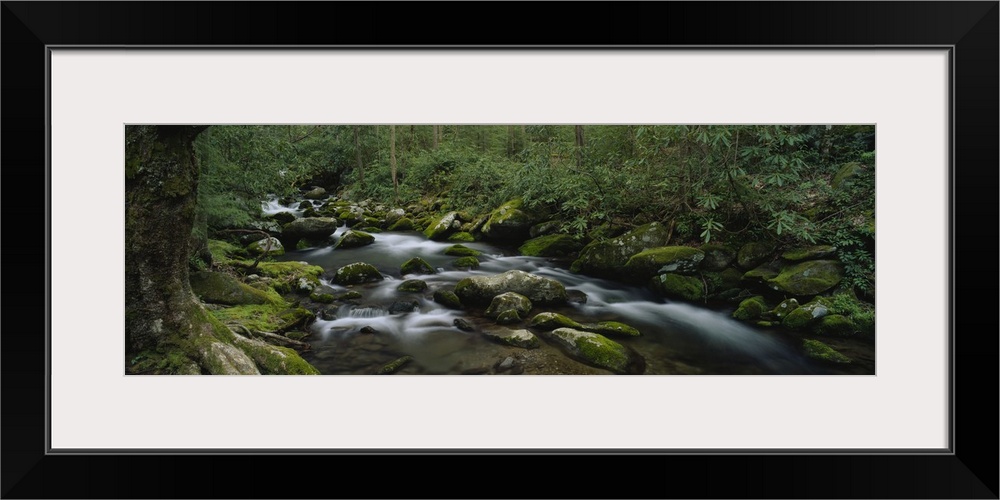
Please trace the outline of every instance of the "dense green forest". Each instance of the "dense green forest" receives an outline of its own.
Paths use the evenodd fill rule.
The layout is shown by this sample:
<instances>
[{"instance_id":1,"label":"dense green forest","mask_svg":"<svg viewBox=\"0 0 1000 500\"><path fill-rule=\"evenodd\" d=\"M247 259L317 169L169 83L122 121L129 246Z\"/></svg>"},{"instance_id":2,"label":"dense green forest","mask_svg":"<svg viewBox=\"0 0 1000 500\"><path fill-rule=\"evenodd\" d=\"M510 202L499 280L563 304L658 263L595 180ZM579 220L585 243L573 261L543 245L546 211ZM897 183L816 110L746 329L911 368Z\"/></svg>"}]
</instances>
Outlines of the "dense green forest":
<instances>
[{"instance_id":1,"label":"dense green forest","mask_svg":"<svg viewBox=\"0 0 1000 500\"><path fill-rule=\"evenodd\" d=\"M813 333L839 331L871 340L874 331L875 253L875 126L775 125L262 125L194 127L129 127L126 132L127 260L148 261L154 243L170 236L149 224L168 213L189 222L175 230L190 232L181 256L158 256L175 264L160 275L191 273L191 282L231 276L243 287L263 293L265 303L306 310L290 326L242 316L233 310L210 305L195 283L196 307L127 307L127 366L130 373L242 373L207 359L239 357L221 345L237 344L248 353L276 343L279 357L296 360L275 368L267 355L251 355L257 370L244 361L248 373L313 373L315 369L296 355L309 348L309 326L340 289L318 289L337 282L334 268L296 269L287 256L329 246L337 253L379 241L382 232L410 232L430 241L495 245L494 253L548 258L575 275L615 281L652 290L665 299L731 309L726 314L758 327L794 331L813 323ZM152 335L149 317L170 313L204 319L207 342L191 341L186 334ZM813 281L832 268L836 280L819 287L779 284L782 279ZM800 325L790 325L778 308L801 309L814 315ZM318 282L307 292L281 282L289 276ZM140 277L138 270L126 286L143 290L159 278ZM806 338L801 349L837 353L826 344ZM320 225L330 222L320 238L302 225ZM796 268L817 263L826 265L795 276ZM270 273L267 287L246 278ZM292 343L253 335L255 331L292 339ZM289 209L261 212L266 203ZM845 321L838 323L822 317L828 311ZM424 294L439 303L436 289ZM175 276L183 289L188 277Z\"/></svg>"}]
</instances>

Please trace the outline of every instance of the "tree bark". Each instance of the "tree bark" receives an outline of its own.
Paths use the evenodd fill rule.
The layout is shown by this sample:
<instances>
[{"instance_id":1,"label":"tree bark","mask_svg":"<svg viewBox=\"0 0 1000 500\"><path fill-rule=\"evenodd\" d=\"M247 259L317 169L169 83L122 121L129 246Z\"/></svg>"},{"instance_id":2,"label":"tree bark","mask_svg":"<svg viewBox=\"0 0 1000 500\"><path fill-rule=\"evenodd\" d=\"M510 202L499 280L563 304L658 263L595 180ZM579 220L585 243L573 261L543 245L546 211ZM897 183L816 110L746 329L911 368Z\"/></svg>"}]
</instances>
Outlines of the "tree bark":
<instances>
[{"instance_id":1,"label":"tree bark","mask_svg":"<svg viewBox=\"0 0 1000 500\"><path fill-rule=\"evenodd\" d=\"M356 124L353 128L356 161L358 173L359 185L363 187L364 183L364 173L360 140L360 126Z\"/></svg>"},{"instance_id":2,"label":"tree bark","mask_svg":"<svg viewBox=\"0 0 1000 500\"><path fill-rule=\"evenodd\" d=\"M189 242L195 218L199 169L195 157L193 141L205 126L127 126L126 130L125 167L125 355L154 352L164 355L178 352L191 361L177 371L185 373L237 374L260 374L259 366L265 366L270 373L319 373L293 352L257 341L239 338L206 311L191 291L188 272Z\"/></svg>"},{"instance_id":3,"label":"tree bark","mask_svg":"<svg viewBox=\"0 0 1000 500\"><path fill-rule=\"evenodd\" d=\"M576 153L577 167L582 167L583 161L584 135L583 125L575 125L575 135Z\"/></svg>"},{"instance_id":4,"label":"tree bark","mask_svg":"<svg viewBox=\"0 0 1000 500\"><path fill-rule=\"evenodd\" d=\"M390 160L391 174L395 196L395 200L398 204L399 198L397 171L396 156L395 125L390 125Z\"/></svg>"}]
</instances>

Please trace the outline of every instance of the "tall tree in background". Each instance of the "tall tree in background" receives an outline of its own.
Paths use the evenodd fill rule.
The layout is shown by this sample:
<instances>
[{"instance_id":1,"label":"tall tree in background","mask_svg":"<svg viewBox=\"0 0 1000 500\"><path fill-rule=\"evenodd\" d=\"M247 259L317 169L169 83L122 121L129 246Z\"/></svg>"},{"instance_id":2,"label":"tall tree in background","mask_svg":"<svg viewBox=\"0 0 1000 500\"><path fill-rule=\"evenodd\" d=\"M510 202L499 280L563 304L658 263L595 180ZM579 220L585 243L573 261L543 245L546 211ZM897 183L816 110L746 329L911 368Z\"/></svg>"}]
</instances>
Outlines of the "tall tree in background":
<instances>
[{"instance_id":1,"label":"tall tree in background","mask_svg":"<svg viewBox=\"0 0 1000 500\"><path fill-rule=\"evenodd\" d=\"M390 161L391 175L395 196L395 200L398 204L399 198L399 193L397 173L396 152L395 125L390 125Z\"/></svg>"},{"instance_id":2,"label":"tall tree in background","mask_svg":"<svg viewBox=\"0 0 1000 500\"><path fill-rule=\"evenodd\" d=\"M359 186L364 187L364 170L363 166L361 145L360 138L360 125L355 125L353 128L353 132L355 155L358 174L358 178Z\"/></svg>"},{"instance_id":3,"label":"tall tree in background","mask_svg":"<svg viewBox=\"0 0 1000 500\"><path fill-rule=\"evenodd\" d=\"M577 167L581 167L583 163L583 149L585 144L584 141L584 131L582 125L575 125L575 134L576 156Z\"/></svg>"}]
</instances>

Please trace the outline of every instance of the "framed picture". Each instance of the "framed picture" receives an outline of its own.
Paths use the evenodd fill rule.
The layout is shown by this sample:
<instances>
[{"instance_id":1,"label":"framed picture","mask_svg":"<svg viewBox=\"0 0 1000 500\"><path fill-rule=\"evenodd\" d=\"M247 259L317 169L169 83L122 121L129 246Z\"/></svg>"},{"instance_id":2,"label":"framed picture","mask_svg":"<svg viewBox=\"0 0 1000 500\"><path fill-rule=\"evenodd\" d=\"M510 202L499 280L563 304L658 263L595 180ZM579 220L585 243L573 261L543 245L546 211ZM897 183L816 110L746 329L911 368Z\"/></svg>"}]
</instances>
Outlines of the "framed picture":
<instances>
[{"instance_id":1,"label":"framed picture","mask_svg":"<svg viewBox=\"0 0 1000 500\"><path fill-rule=\"evenodd\" d=\"M434 37L395 38L425 30L403 24L422 12L419 3L384 12L373 5L323 5L339 13L331 19L371 19L392 33L386 40L338 29L329 39L303 39L319 7L312 4L95 4L7 2L3 15L8 86L48 97L22 111L5 107L5 121L25 124L6 130L5 165L30 158L46 185L47 280L37 336L5 336L5 454L3 488L3 496L300 496L249 483L206 495L184 479L221 462L300 470L316 462L355 473L390 467L399 480L377 496L413 496L409 459L454 460L473 471L481 454L539 464L548 454L573 465L600 457L610 472L639 458L685 472L683 477L639 479L636 491L609 484L552 484L551 491L574 496L673 496L675 480L689 497L849 497L916 496L997 498L996 466L975 459L996 454L996 430L979 428L970 415L996 415L996 402L955 383L995 381L996 345L994 322L956 315L956 306L988 292L968 283L992 270L978 269L977 244L959 243L955 228L975 225L978 243L996 223L997 107L997 3L660 4L633 9L580 4L576 13L595 21L626 17L609 27L625 45L508 45L470 35L460 46L437 45ZM431 377L131 377L122 374L123 228L124 128L136 124L391 124L875 124L878 228L877 372L863 376ZM78 483L45 479L79 467L86 460L91 479ZM10 310L40 308L35 297L8 302ZM691 19L717 19L721 23L693 33ZM244 26L267 27L249 45ZM25 373L45 392L25 394ZM167 463L175 472L168 480L152 464ZM673 27L659 40L639 36ZM344 496L368 496L359 483ZM715 481L716 470L739 481ZM484 16L522 20L511 12ZM969 281L955 279L964 268Z\"/></svg>"}]
</instances>

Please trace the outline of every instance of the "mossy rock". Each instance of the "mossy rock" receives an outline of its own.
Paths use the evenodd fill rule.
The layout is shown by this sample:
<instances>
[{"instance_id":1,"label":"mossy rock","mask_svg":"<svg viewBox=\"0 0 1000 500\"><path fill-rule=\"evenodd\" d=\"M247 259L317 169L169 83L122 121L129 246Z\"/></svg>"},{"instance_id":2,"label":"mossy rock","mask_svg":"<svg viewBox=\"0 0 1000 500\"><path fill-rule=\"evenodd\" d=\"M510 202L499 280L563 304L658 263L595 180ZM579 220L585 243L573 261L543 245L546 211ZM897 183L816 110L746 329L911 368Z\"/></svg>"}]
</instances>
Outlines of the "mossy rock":
<instances>
[{"instance_id":1,"label":"mossy rock","mask_svg":"<svg viewBox=\"0 0 1000 500\"><path fill-rule=\"evenodd\" d=\"M757 284L761 284L776 277L780 274L781 270L777 262L768 262L746 272L742 274L741 279L743 281Z\"/></svg>"},{"instance_id":2,"label":"mossy rock","mask_svg":"<svg viewBox=\"0 0 1000 500\"><path fill-rule=\"evenodd\" d=\"M519 247L519 252L523 255L527 256L546 257L564 257L572 254L579 250L582 246L571 236L564 234L554 234L534 238L527 241Z\"/></svg>"},{"instance_id":3,"label":"mossy rock","mask_svg":"<svg viewBox=\"0 0 1000 500\"><path fill-rule=\"evenodd\" d=\"M325 303L330 303L334 302L335 298L334 294L326 293L318 293L314 292L310 294L310 299L316 302Z\"/></svg>"},{"instance_id":4,"label":"mossy rock","mask_svg":"<svg viewBox=\"0 0 1000 500\"><path fill-rule=\"evenodd\" d=\"M529 235L531 238L535 238L557 233L561 226L561 222L557 221L546 221L533 225L529 230Z\"/></svg>"},{"instance_id":5,"label":"mossy rock","mask_svg":"<svg viewBox=\"0 0 1000 500\"><path fill-rule=\"evenodd\" d=\"M767 310L767 306L762 296L754 296L742 301L732 315L733 318L744 321L758 320L763 313Z\"/></svg>"},{"instance_id":6,"label":"mossy rock","mask_svg":"<svg viewBox=\"0 0 1000 500\"><path fill-rule=\"evenodd\" d=\"M247 253L254 256L262 254L266 251L268 256L279 256L284 254L284 248L278 239L273 237L269 237L250 243L246 248Z\"/></svg>"},{"instance_id":7,"label":"mossy rock","mask_svg":"<svg viewBox=\"0 0 1000 500\"><path fill-rule=\"evenodd\" d=\"M374 266L363 262L356 262L342 267L337 270L333 278L333 282L340 285L354 285L382 281L384 278Z\"/></svg>"},{"instance_id":8,"label":"mossy rock","mask_svg":"<svg viewBox=\"0 0 1000 500\"><path fill-rule=\"evenodd\" d=\"M480 255L482 253L480 252L460 244L457 244L452 246L445 249L444 253L445 255L462 257L469 256L475 257Z\"/></svg>"},{"instance_id":9,"label":"mossy rock","mask_svg":"<svg viewBox=\"0 0 1000 500\"><path fill-rule=\"evenodd\" d=\"M495 320L496 323L500 325L506 325L518 323L522 321L520 314L515 310L511 309L503 312L499 314Z\"/></svg>"},{"instance_id":10,"label":"mossy rock","mask_svg":"<svg viewBox=\"0 0 1000 500\"><path fill-rule=\"evenodd\" d=\"M212 316L224 323L237 323L251 330L278 333L290 330L298 329L314 318L313 313L301 307L290 308L282 304L266 304L262 305L246 305L230 307L211 311Z\"/></svg>"},{"instance_id":11,"label":"mossy rock","mask_svg":"<svg viewBox=\"0 0 1000 500\"><path fill-rule=\"evenodd\" d=\"M283 226L280 238L285 246L294 247L300 239L305 239L313 241L320 241L326 239L335 232L340 223L338 220L332 218L316 217L308 217L297 219Z\"/></svg>"},{"instance_id":12,"label":"mossy rock","mask_svg":"<svg viewBox=\"0 0 1000 500\"><path fill-rule=\"evenodd\" d=\"M701 300L704 296L704 286L700 278L693 276L686 276L670 273L666 273L653 277L650 281L650 288L663 296L690 301Z\"/></svg>"},{"instance_id":13,"label":"mossy rock","mask_svg":"<svg viewBox=\"0 0 1000 500\"><path fill-rule=\"evenodd\" d=\"M356 231L363 232L371 234L377 234L382 233L382 229L372 226L365 226L367 227L363 227L356 229Z\"/></svg>"},{"instance_id":14,"label":"mossy rock","mask_svg":"<svg viewBox=\"0 0 1000 500\"><path fill-rule=\"evenodd\" d=\"M695 248L683 246L666 246L648 249L638 253L629 258L624 267L625 275L634 282L639 283L645 282L655 275L666 274L694 274L698 269L699 264L704 258L704 252Z\"/></svg>"},{"instance_id":15,"label":"mossy rock","mask_svg":"<svg viewBox=\"0 0 1000 500\"><path fill-rule=\"evenodd\" d=\"M246 258L248 255L246 250L231 243L225 241L209 239L207 245L212 257L213 263L226 263L232 260Z\"/></svg>"},{"instance_id":16,"label":"mossy rock","mask_svg":"<svg viewBox=\"0 0 1000 500\"><path fill-rule=\"evenodd\" d=\"M842 315L832 314L823 317L816 322L814 326L814 331L818 334L832 336L851 336L855 334L856 328L853 322L848 318Z\"/></svg>"},{"instance_id":17,"label":"mossy rock","mask_svg":"<svg viewBox=\"0 0 1000 500\"><path fill-rule=\"evenodd\" d=\"M454 226L457 221L460 227L460 222L458 219L458 213L453 211L448 213L439 219L428 225L424 232L425 236L432 240L439 241L444 240L456 229Z\"/></svg>"},{"instance_id":18,"label":"mossy rock","mask_svg":"<svg viewBox=\"0 0 1000 500\"><path fill-rule=\"evenodd\" d=\"M789 250L785 252L781 255L782 258L791 261L800 261L825 259L836 255L836 247L829 245L815 245L817 246L802 247Z\"/></svg>"},{"instance_id":19,"label":"mossy rock","mask_svg":"<svg viewBox=\"0 0 1000 500\"><path fill-rule=\"evenodd\" d=\"M514 311L517 316L517 321L526 316L533 306L530 300L526 297L520 294L513 292L507 292L494 297L491 302L485 313L486 317L496 320L504 313L508 311Z\"/></svg>"},{"instance_id":20,"label":"mossy rock","mask_svg":"<svg viewBox=\"0 0 1000 500\"><path fill-rule=\"evenodd\" d=\"M271 218L280 224L286 224L293 221L297 218L294 213L288 212L277 212L279 213L272 214Z\"/></svg>"},{"instance_id":21,"label":"mossy rock","mask_svg":"<svg viewBox=\"0 0 1000 500\"><path fill-rule=\"evenodd\" d=\"M580 330L584 329L583 325L561 314L549 312L544 312L535 315L529 322L529 327L541 330L553 330L557 328L570 328Z\"/></svg>"},{"instance_id":22,"label":"mossy rock","mask_svg":"<svg viewBox=\"0 0 1000 500\"><path fill-rule=\"evenodd\" d=\"M843 267L838 260L809 260L783 268L778 276L766 281L772 289L796 296L812 296L831 289L838 285L843 277Z\"/></svg>"},{"instance_id":23,"label":"mossy rock","mask_svg":"<svg viewBox=\"0 0 1000 500\"><path fill-rule=\"evenodd\" d=\"M455 288L455 293L462 299L463 303L487 304L496 296L506 292L514 292L525 296L535 305L564 304L568 298L565 288L560 282L517 270L512 270L501 274L489 276L475 276L464 279L458 282Z\"/></svg>"},{"instance_id":24,"label":"mossy rock","mask_svg":"<svg viewBox=\"0 0 1000 500\"><path fill-rule=\"evenodd\" d=\"M432 266L420 257L415 257L408 260L402 264L400 269L402 275L408 275L415 274L419 275L428 274L437 274L437 269Z\"/></svg>"},{"instance_id":25,"label":"mossy rock","mask_svg":"<svg viewBox=\"0 0 1000 500\"><path fill-rule=\"evenodd\" d=\"M605 222L587 232L587 238L592 241L600 241L617 237L628 231L627 227L620 224L609 222Z\"/></svg>"},{"instance_id":26,"label":"mossy rock","mask_svg":"<svg viewBox=\"0 0 1000 500\"><path fill-rule=\"evenodd\" d=\"M718 274L719 282L718 284L720 289L727 289L739 287L744 274L744 273L734 268L731 267L724 270Z\"/></svg>"},{"instance_id":27,"label":"mossy rock","mask_svg":"<svg viewBox=\"0 0 1000 500\"><path fill-rule=\"evenodd\" d=\"M328 195L325 189L321 187L316 187L302 195L308 200L316 200L324 198Z\"/></svg>"},{"instance_id":28,"label":"mossy rock","mask_svg":"<svg viewBox=\"0 0 1000 500\"><path fill-rule=\"evenodd\" d=\"M540 341L536 336L527 330L522 329L520 330L484 331L483 334L490 340L503 345L528 349L532 349L540 347Z\"/></svg>"},{"instance_id":29,"label":"mossy rock","mask_svg":"<svg viewBox=\"0 0 1000 500\"><path fill-rule=\"evenodd\" d=\"M805 355L809 358L824 362L838 364L851 364L852 360L820 341L808 339L803 339L803 348Z\"/></svg>"},{"instance_id":30,"label":"mossy rock","mask_svg":"<svg viewBox=\"0 0 1000 500\"><path fill-rule=\"evenodd\" d=\"M547 339L558 345L571 357L587 364L606 369L618 374L641 374L645 369L644 360L633 351L628 350L622 345L599 334L568 328L559 328L542 334Z\"/></svg>"},{"instance_id":31,"label":"mossy rock","mask_svg":"<svg viewBox=\"0 0 1000 500\"><path fill-rule=\"evenodd\" d=\"M414 223L409 217L403 217L389 225L387 229L389 231L410 231L414 230Z\"/></svg>"},{"instance_id":32,"label":"mossy rock","mask_svg":"<svg viewBox=\"0 0 1000 500\"><path fill-rule=\"evenodd\" d=\"M190 273L189 278L192 291L203 301L207 303L229 305L267 304L276 302L275 298L262 291L243 283L234 277L224 273L203 271Z\"/></svg>"},{"instance_id":33,"label":"mossy rock","mask_svg":"<svg viewBox=\"0 0 1000 500\"><path fill-rule=\"evenodd\" d=\"M447 308L459 310L463 308L460 298L453 291L438 289L433 294L433 298L435 302Z\"/></svg>"},{"instance_id":34,"label":"mossy rock","mask_svg":"<svg viewBox=\"0 0 1000 500\"><path fill-rule=\"evenodd\" d=\"M461 257L457 259L453 262L453 266L458 269L466 270L469 269L478 269L480 265L479 261L476 257L469 256L465 257Z\"/></svg>"},{"instance_id":35,"label":"mossy rock","mask_svg":"<svg viewBox=\"0 0 1000 500\"><path fill-rule=\"evenodd\" d=\"M520 198L516 198L505 203L492 212L480 231L489 239L494 240L519 241L528 238L531 226L538 222L538 217L526 211Z\"/></svg>"},{"instance_id":36,"label":"mossy rock","mask_svg":"<svg viewBox=\"0 0 1000 500\"><path fill-rule=\"evenodd\" d=\"M739 251L737 255L737 264L742 268L748 270L752 269L762 264L770 259L776 248L775 243L768 241L758 241L745 244Z\"/></svg>"},{"instance_id":37,"label":"mossy rock","mask_svg":"<svg viewBox=\"0 0 1000 500\"><path fill-rule=\"evenodd\" d=\"M350 291L336 296L335 300L339 301L343 301L358 300L363 298L362 293L355 291Z\"/></svg>"},{"instance_id":38,"label":"mossy rock","mask_svg":"<svg viewBox=\"0 0 1000 500\"><path fill-rule=\"evenodd\" d=\"M401 369L413 359L413 357L406 355L398 358L384 365L377 370L375 374L386 375L395 373Z\"/></svg>"},{"instance_id":39,"label":"mossy rock","mask_svg":"<svg viewBox=\"0 0 1000 500\"><path fill-rule=\"evenodd\" d=\"M398 291L407 292L422 292L428 288L427 282L417 279L410 279L402 282L397 288Z\"/></svg>"},{"instance_id":40,"label":"mossy rock","mask_svg":"<svg viewBox=\"0 0 1000 500\"><path fill-rule=\"evenodd\" d=\"M604 335L618 336L625 337L637 337L642 335L636 328L623 323L612 321L605 321L594 324L585 324L583 330Z\"/></svg>"},{"instance_id":41,"label":"mossy rock","mask_svg":"<svg viewBox=\"0 0 1000 500\"><path fill-rule=\"evenodd\" d=\"M708 271L721 271L729 267L734 261L736 257L736 253L733 249L720 245L704 245L699 248L704 254L704 258L701 263L701 269Z\"/></svg>"},{"instance_id":42,"label":"mossy rock","mask_svg":"<svg viewBox=\"0 0 1000 500\"><path fill-rule=\"evenodd\" d=\"M829 314L829 303L824 299L817 297L816 299L798 307L787 314L782 321L782 325L786 328L793 330L800 330L806 328L815 321Z\"/></svg>"},{"instance_id":43,"label":"mossy rock","mask_svg":"<svg viewBox=\"0 0 1000 500\"><path fill-rule=\"evenodd\" d=\"M602 241L595 241L589 244L580 251L580 257L573 264L571 271L587 274L593 276L613 279L620 278L621 270L632 256L647 249L666 246L670 231L660 223L654 222L636 228L613 239Z\"/></svg>"},{"instance_id":44,"label":"mossy rock","mask_svg":"<svg viewBox=\"0 0 1000 500\"><path fill-rule=\"evenodd\" d=\"M780 320L786 317L790 313L800 307L800 306L796 298L790 298L781 302L770 311L770 315L774 318Z\"/></svg>"},{"instance_id":45,"label":"mossy rock","mask_svg":"<svg viewBox=\"0 0 1000 500\"><path fill-rule=\"evenodd\" d=\"M335 249L344 248L344 249L361 247L374 243L375 239L374 235L357 230L348 230L342 235L340 239L334 247Z\"/></svg>"},{"instance_id":46,"label":"mossy rock","mask_svg":"<svg viewBox=\"0 0 1000 500\"><path fill-rule=\"evenodd\" d=\"M835 189L839 189L843 186L847 185L854 176L861 171L861 166L855 162L851 162L843 165L841 167L835 174L831 181L831 186Z\"/></svg>"},{"instance_id":47,"label":"mossy rock","mask_svg":"<svg viewBox=\"0 0 1000 500\"><path fill-rule=\"evenodd\" d=\"M460 231L462 232L457 232L451 235L447 238L447 241L464 242L474 242L475 240L474 236L470 232Z\"/></svg>"},{"instance_id":48,"label":"mossy rock","mask_svg":"<svg viewBox=\"0 0 1000 500\"><path fill-rule=\"evenodd\" d=\"M404 209L400 208L395 208L386 212L383 217L384 217L385 225L390 227L394 224L400 220L405 217L406 213Z\"/></svg>"}]
</instances>

